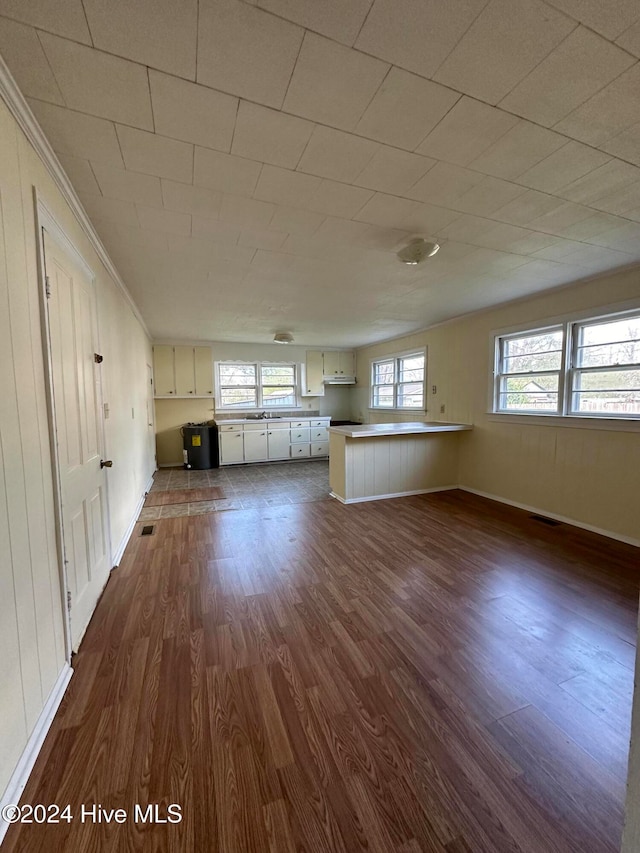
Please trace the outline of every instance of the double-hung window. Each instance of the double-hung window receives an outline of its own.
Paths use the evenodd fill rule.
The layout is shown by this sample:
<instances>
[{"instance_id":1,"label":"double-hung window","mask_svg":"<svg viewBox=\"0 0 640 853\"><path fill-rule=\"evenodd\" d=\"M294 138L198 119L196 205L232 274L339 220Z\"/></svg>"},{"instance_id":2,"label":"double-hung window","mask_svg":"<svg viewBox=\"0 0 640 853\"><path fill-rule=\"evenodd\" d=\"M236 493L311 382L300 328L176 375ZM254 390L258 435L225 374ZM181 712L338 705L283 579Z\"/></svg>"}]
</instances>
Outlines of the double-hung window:
<instances>
[{"instance_id":1,"label":"double-hung window","mask_svg":"<svg viewBox=\"0 0 640 853\"><path fill-rule=\"evenodd\" d=\"M217 409L261 409L292 408L298 406L297 373L295 364L287 363L218 362L216 366L217 382Z\"/></svg>"},{"instance_id":2,"label":"double-hung window","mask_svg":"<svg viewBox=\"0 0 640 853\"><path fill-rule=\"evenodd\" d=\"M494 411L504 413L555 415L564 416L640 418L640 312L636 311L583 320L571 319L553 326L495 336Z\"/></svg>"},{"instance_id":3,"label":"double-hung window","mask_svg":"<svg viewBox=\"0 0 640 853\"><path fill-rule=\"evenodd\" d=\"M426 356L424 351L389 356L372 362L371 397L371 408L378 409L396 409L424 411L426 362Z\"/></svg>"}]
</instances>

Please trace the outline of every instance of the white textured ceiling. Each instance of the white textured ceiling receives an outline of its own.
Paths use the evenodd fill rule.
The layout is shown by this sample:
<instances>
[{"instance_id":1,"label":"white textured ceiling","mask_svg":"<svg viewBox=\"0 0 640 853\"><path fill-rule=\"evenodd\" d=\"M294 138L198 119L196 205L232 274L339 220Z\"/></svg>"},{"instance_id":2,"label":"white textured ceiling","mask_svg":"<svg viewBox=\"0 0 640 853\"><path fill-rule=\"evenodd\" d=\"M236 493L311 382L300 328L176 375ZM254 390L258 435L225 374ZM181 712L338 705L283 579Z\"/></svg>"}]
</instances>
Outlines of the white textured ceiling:
<instances>
[{"instance_id":1,"label":"white textured ceiling","mask_svg":"<svg viewBox=\"0 0 640 853\"><path fill-rule=\"evenodd\" d=\"M291 330L300 344L357 345L406 332L450 317L640 261L640 0L290 0L0 0L0 51L27 98L155 337L206 340L269 341L277 329ZM417 233L442 242L441 252L420 268L403 267L394 256L398 248Z\"/></svg>"}]
</instances>

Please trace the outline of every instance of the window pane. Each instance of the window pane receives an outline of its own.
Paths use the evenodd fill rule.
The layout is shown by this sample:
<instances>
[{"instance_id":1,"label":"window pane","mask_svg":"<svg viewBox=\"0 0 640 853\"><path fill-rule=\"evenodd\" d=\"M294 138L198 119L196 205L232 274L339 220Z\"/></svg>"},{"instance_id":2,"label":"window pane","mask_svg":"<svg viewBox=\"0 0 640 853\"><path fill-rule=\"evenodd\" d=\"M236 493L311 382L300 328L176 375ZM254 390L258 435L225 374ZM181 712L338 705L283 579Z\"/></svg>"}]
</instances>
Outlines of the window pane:
<instances>
[{"instance_id":1,"label":"window pane","mask_svg":"<svg viewBox=\"0 0 640 853\"><path fill-rule=\"evenodd\" d=\"M415 383L408 383L399 385L398 392L398 408L423 408L423 385L421 381Z\"/></svg>"},{"instance_id":2,"label":"window pane","mask_svg":"<svg viewBox=\"0 0 640 853\"><path fill-rule=\"evenodd\" d=\"M295 388L292 386L263 386L263 396L262 401L265 408L281 406L286 406L290 407L295 405L296 401L295 394Z\"/></svg>"},{"instance_id":3,"label":"window pane","mask_svg":"<svg viewBox=\"0 0 640 853\"><path fill-rule=\"evenodd\" d=\"M253 408L257 406L257 397L255 388L237 387L239 388L221 388L220 393L221 403L223 407L247 408Z\"/></svg>"},{"instance_id":4,"label":"window pane","mask_svg":"<svg viewBox=\"0 0 640 853\"><path fill-rule=\"evenodd\" d=\"M582 412L600 412L606 414L623 414L636 415L640 413L640 370L619 370L621 371L581 372L576 375L572 403L573 411Z\"/></svg>"},{"instance_id":5,"label":"window pane","mask_svg":"<svg viewBox=\"0 0 640 853\"><path fill-rule=\"evenodd\" d=\"M219 364L220 384L226 386L234 385L247 386L256 386L256 366L253 364Z\"/></svg>"},{"instance_id":6,"label":"window pane","mask_svg":"<svg viewBox=\"0 0 640 853\"><path fill-rule=\"evenodd\" d=\"M588 345L620 342L640 339L640 317L632 317L623 319L580 327L581 333L581 345Z\"/></svg>"},{"instance_id":7,"label":"window pane","mask_svg":"<svg viewBox=\"0 0 640 853\"><path fill-rule=\"evenodd\" d=\"M277 386L275 385L292 386L295 382L295 369L293 365L263 365L261 368L262 386Z\"/></svg>"},{"instance_id":8,"label":"window pane","mask_svg":"<svg viewBox=\"0 0 640 853\"><path fill-rule=\"evenodd\" d=\"M577 347L577 367L600 366L610 366L640 363L640 340L630 340L604 344L595 344Z\"/></svg>"},{"instance_id":9,"label":"window pane","mask_svg":"<svg viewBox=\"0 0 640 853\"><path fill-rule=\"evenodd\" d=\"M380 407L393 408L394 404L393 386L380 386L374 388L373 406Z\"/></svg>"},{"instance_id":10,"label":"window pane","mask_svg":"<svg viewBox=\"0 0 640 853\"><path fill-rule=\"evenodd\" d=\"M392 384L394 381L394 367L395 363L393 359L388 361L374 363L374 376L373 381L374 385L385 384Z\"/></svg>"},{"instance_id":11,"label":"window pane","mask_svg":"<svg viewBox=\"0 0 640 853\"><path fill-rule=\"evenodd\" d=\"M543 370L557 370L561 369L563 338L563 331L559 329L536 334L505 338L503 342L501 373L532 372Z\"/></svg>"},{"instance_id":12,"label":"window pane","mask_svg":"<svg viewBox=\"0 0 640 853\"><path fill-rule=\"evenodd\" d=\"M558 386L559 380L558 376L541 376L517 377L503 377L501 384L499 406L501 410L520 411L532 410L549 411L558 411Z\"/></svg>"},{"instance_id":13,"label":"window pane","mask_svg":"<svg viewBox=\"0 0 640 853\"><path fill-rule=\"evenodd\" d=\"M424 355L405 357L399 359L399 373L398 382L422 382L424 378Z\"/></svg>"}]
</instances>

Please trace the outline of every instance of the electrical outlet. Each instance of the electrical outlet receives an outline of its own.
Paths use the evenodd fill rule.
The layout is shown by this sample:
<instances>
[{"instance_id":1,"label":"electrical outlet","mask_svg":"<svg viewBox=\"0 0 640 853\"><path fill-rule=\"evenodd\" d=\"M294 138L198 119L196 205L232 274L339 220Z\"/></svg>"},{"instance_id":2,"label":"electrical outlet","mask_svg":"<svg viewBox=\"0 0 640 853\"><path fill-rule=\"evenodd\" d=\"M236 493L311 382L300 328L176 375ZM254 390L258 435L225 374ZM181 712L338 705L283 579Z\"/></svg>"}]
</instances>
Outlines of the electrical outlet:
<instances>
[{"instance_id":1,"label":"electrical outlet","mask_svg":"<svg viewBox=\"0 0 640 853\"><path fill-rule=\"evenodd\" d=\"M443 414L445 413L445 404L442 404L440 407L440 413Z\"/></svg>"},{"instance_id":2,"label":"electrical outlet","mask_svg":"<svg viewBox=\"0 0 640 853\"><path fill-rule=\"evenodd\" d=\"M436 385L432 385L432 395L434 395L434 397L437 393L437 387Z\"/></svg>"}]
</instances>

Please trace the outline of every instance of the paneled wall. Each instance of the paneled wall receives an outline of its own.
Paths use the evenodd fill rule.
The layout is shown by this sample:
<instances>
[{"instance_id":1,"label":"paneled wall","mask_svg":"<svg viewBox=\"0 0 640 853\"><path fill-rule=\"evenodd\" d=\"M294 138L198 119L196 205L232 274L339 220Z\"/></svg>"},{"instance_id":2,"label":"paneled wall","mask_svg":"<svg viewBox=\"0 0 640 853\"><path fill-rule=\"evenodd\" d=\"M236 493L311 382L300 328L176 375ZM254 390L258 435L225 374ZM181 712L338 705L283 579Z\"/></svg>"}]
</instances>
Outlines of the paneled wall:
<instances>
[{"instance_id":1,"label":"paneled wall","mask_svg":"<svg viewBox=\"0 0 640 853\"><path fill-rule=\"evenodd\" d=\"M414 335L358 350L357 357L358 386L352 393L352 417L370 422L407 421L407 415L369 412L370 359L387 354L428 346L427 413L419 419L473 423L474 431L460 435L459 484L496 497L555 514L640 542L640 491L636 474L640 467L640 432L606 428L607 423L595 421L576 425L567 420L533 423L531 419L490 415L490 370L493 354L493 332L526 323L534 324L584 311L599 314L633 302L640 307L640 273L633 271L612 275L480 313Z\"/></svg>"},{"instance_id":2,"label":"paneled wall","mask_svg":"<svg viewBox=\"0 0 640 853\"><path fill-rule=\"evenodd\" d=\"M1 100L0 103L0 652L0 796L5 789L65 663L62 603L55 534L51 451L49 438L41 335L33 187L96 274L101 349L104 357L103 379L110 416L105 425L107 449L115 463L108 480L112 547L116 550L123 539L154 468L153 435L146 414L146 365L152 363L149 339L117 285L112 281L44 166Z\"/></svg>"}]
</instances>

